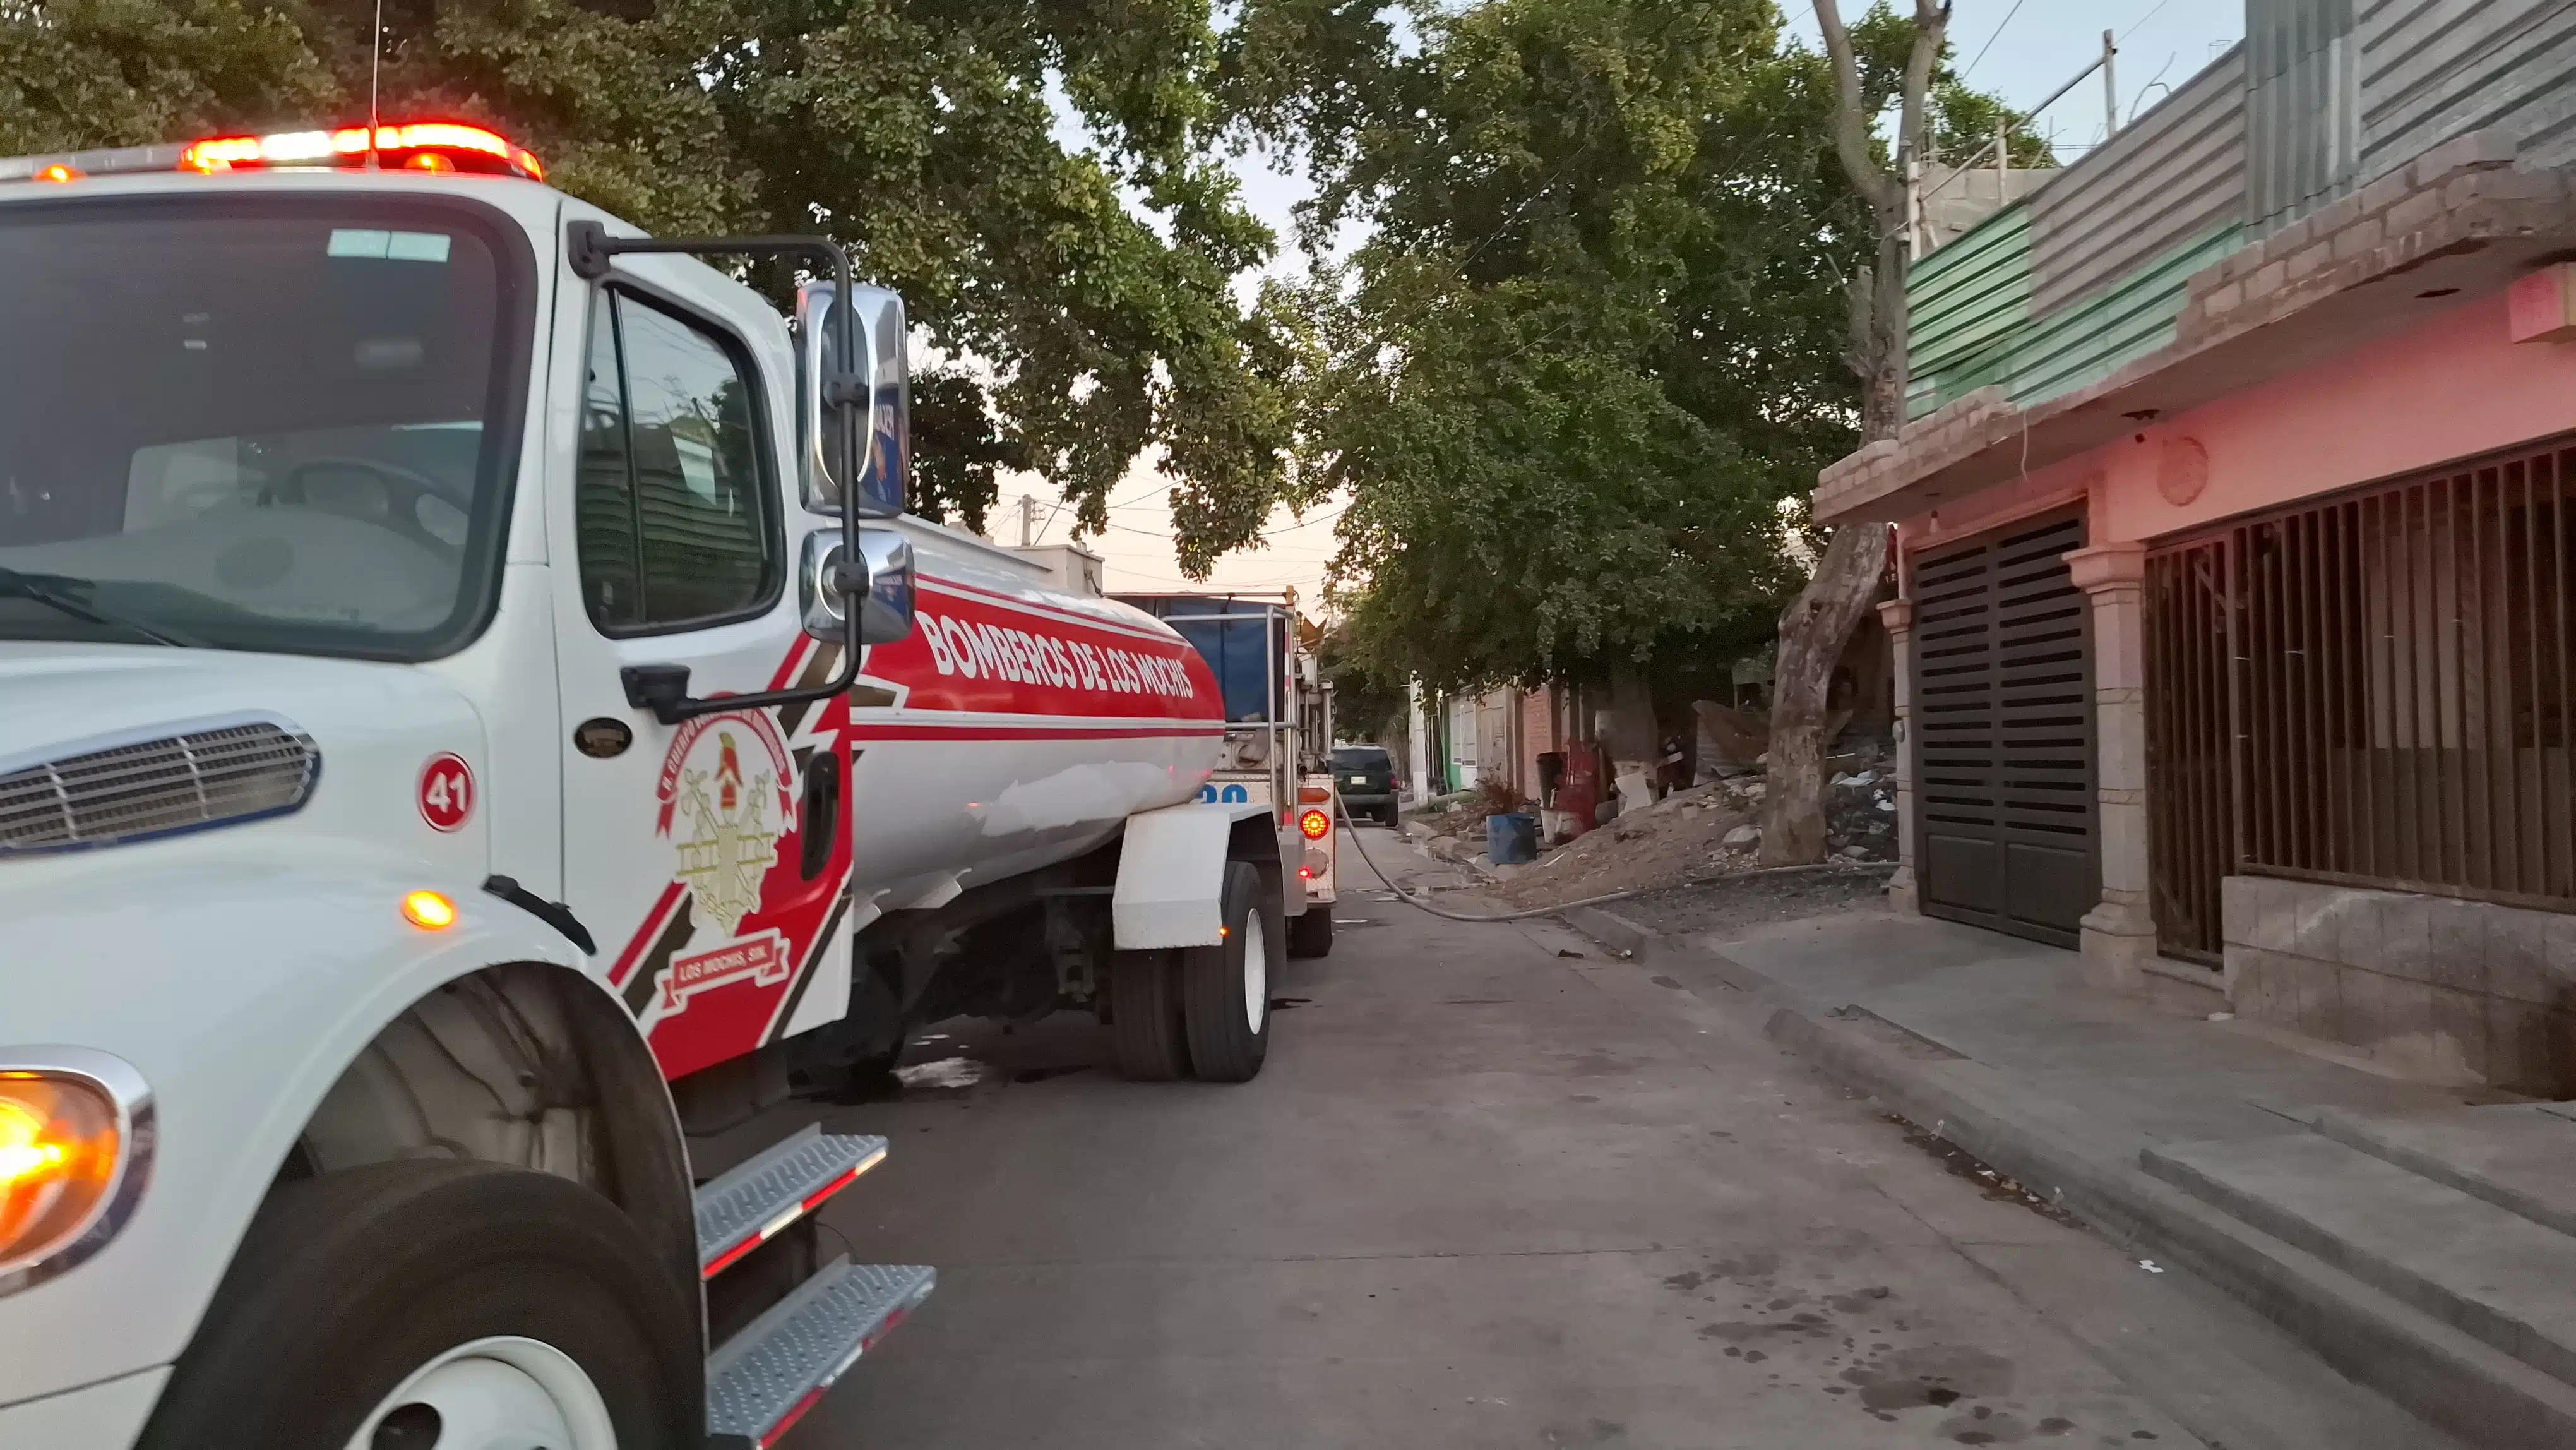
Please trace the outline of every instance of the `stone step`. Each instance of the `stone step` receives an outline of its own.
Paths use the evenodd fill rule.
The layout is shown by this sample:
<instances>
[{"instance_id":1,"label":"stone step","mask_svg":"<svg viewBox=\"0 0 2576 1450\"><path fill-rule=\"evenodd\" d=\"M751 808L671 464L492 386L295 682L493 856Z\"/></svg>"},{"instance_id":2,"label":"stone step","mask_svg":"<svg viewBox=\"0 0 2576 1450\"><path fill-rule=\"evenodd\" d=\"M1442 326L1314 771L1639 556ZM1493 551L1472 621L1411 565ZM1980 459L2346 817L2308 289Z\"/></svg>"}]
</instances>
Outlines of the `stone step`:
<instances>
[{"instance_id":1,"label":"stone step","mask_svg":"<svg viewBox=\"0 0 2576 1450\"><path fill-rule=\"evenodd\" d=\"M2149 1148L2140 1155L2142 1168L2259 1231L2271 1235L2567 1384L2576 1386L2576 1240L2486 1200L2316 1133Z\"/></svg>"},{"instance_id":2,"label":"stone step","mask_svg":"<svg viewBox=\"0 0 2576 1450\"><path fill-rule=\"evenodd\" d=\"M2569 1117L2576 1104L2509 1104L2467 1108L2439 1113L2399 1115L2366 1114L2332 1108L2315 1111L2312 1120L2319 1132L2337 1141L2564 1234L2576 1237L2576 1121Z\"/></svg>"}]
</instances>

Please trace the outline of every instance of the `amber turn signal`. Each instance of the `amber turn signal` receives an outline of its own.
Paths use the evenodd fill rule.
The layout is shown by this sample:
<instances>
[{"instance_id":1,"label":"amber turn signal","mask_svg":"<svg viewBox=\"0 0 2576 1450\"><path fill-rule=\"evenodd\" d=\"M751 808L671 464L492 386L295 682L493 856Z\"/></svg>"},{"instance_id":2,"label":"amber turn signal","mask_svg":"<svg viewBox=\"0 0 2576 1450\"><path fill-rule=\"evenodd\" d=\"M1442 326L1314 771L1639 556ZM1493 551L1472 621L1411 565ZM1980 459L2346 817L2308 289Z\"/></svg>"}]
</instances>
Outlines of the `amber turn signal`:
<instances>
[{"instance_id":1,"label":"amber turn signal","mask_svg":"<svg viewBox=\"0 0 2576 1450\"><path fill-rule=\"evenodd\" d=\"M82 1079L48 1073L0 1071L0 1268L43 1260L80 1238L103 1209L114 1190L124 1147L118 1109L106 1093Z\"/></svg>"},{"instance_id":2,"label":"amber turn signal","mask_svg":"<svg viewBox=\"0 0 2576 1450\"><path fill-rule=\"evenodd\" d=\"M457 909L453 901L442 893L430 890L416 890L406 895L401 902L402 915L413 925L427 931L445 930L457 921Z\"/></svg>"}]
</instances>

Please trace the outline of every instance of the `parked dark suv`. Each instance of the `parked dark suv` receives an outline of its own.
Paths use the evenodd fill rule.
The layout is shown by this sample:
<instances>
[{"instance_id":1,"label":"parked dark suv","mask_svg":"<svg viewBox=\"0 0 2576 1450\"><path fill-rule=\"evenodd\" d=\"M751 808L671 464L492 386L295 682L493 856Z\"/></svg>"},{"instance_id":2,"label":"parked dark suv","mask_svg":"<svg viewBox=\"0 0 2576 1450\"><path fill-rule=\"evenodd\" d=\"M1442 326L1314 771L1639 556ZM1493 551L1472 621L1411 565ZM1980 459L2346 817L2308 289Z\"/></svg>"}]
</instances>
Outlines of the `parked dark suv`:
<instances>
[{"instance_id":1,"label":"parked dark suv","mask_svg":"<svg viewBox=\"0 0 2576 1450\"><path fill-rule=\"evenodd\" d=\"M1389 826L1397 825L1399 805L1391 756L1385 748L1372 745L1348 745L1333 747L1330 758L1337 790L1345 810L1353 818L1374 818Z\"/></svg>"}]
</instances>

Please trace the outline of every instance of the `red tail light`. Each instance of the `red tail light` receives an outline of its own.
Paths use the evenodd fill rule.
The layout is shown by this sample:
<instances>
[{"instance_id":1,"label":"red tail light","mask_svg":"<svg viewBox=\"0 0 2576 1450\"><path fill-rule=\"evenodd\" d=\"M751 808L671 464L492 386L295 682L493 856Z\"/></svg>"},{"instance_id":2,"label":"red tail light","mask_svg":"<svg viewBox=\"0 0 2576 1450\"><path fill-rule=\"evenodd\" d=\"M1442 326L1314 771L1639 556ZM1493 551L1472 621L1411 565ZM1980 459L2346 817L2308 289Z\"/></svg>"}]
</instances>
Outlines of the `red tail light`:
<instances>
[{"instance_id":1,"label":"red tail light","mask_svg":"<svg viewBox=\"0 0 2576 1450\"><path fill-rule=\"evenodd\" d=\"M420 122L376 127L375 152L380 166L439 172L467 171L488 174L510 174L542 182L545 170L535 154L485 127L453 122ZM369 131L364 125L330 130L200 139L186 147L179 162L180 170L210 173L277 167L363 167L369 150Z\"/></svg>"},{"instance_id":2,"label":"red tail light","mask_svg":"<svg viewBox=\"0 0 2576 1450\"><path fill-rule=\"evenodd\" d=\"M1320 839L1329 832L1331 823L1328 815L1322 810L1309 809L1303 812L1299 819L1299 829L1307 839Z\"/></svg>"}]
</instances>

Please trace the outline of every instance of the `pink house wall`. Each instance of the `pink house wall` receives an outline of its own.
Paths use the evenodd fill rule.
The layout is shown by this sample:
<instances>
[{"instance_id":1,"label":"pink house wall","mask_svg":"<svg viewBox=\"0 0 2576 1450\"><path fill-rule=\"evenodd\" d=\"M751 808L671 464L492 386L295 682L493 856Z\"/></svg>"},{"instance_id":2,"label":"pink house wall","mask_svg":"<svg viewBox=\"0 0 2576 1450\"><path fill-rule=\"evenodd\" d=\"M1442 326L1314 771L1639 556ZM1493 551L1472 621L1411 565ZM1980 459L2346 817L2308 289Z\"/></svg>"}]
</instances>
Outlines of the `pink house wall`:
<instances>
[{"instance_id":1,"label":"pink house wall","mask_svg":"<svg viewBox=\"0 0 2576 1450\"><path fill-rule=\"evenodd\" d=\"M2405 331L2356 348L2343 358L2301 370L2141 429L2139 433L1905 522L1900 533L1909 551L2086 496L2091 500L2089 540L2095 543L2151 539L2228 517L2576 429L2576 343L2513 343L2508 338L2506 297L2498 292L2449 309ZM2181 438L2199 444L2207 459L2206 486L2185 504L2172 503L2158 487L2159 466Z\"/></svg>"}]
</instances>

